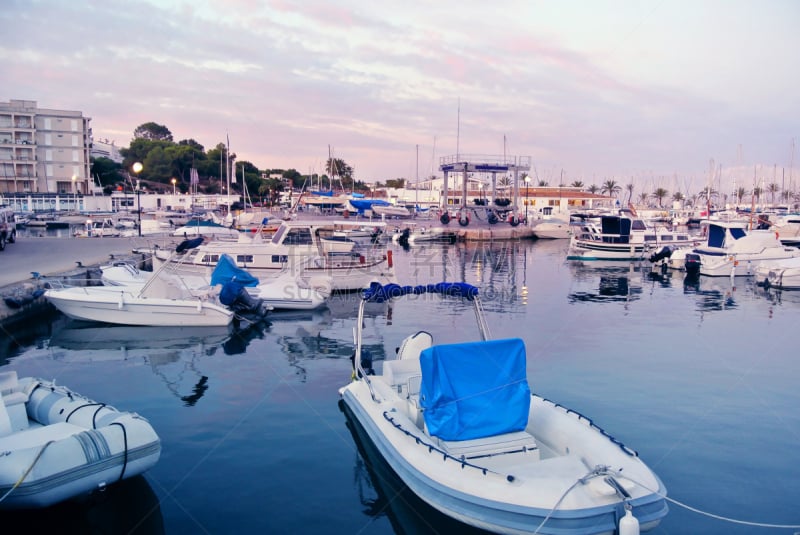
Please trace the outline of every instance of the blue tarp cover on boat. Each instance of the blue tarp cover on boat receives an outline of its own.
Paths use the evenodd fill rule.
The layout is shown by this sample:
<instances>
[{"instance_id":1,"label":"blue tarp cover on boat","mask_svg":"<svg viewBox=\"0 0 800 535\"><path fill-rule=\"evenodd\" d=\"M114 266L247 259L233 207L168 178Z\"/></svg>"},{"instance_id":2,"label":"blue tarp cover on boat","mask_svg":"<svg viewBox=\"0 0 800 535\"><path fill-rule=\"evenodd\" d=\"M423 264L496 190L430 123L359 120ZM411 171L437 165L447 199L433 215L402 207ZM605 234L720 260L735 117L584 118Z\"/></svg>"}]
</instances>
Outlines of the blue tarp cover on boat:
<instances>
[{"instance_id":1,"label":"blue tarp cover on boat","mask_svg":"<svg viewBox=\"0 0 800 535\"><path fill-rule=\"evenodd\" d=\"M524 342L520 338L432 346L422 351L420 357L422 376L420 400L429 434L447 441L469 440L524 430L528 421L531 394L526 377L526 359Z\"/></svg>"},{"instance_id":2,"label":"blue tarp cover on boat","mask_svg":"<svg viewBox=\"0 0 800 535\"><path fill-rule=\"evenodd\" d=\"M238 267L230 255L223 254L219 259L217 264L212 274L210 284L213 286L233 281L244 287L254 287L259 284L259 280L244 269Z\"/></svg>"},{"instance_id":3,"label":"blue tarp cover on boat","mask_svg":"<svg viewBox=\"0 0 800 535\"><path fill-rule=\"evenodd\" d=\"M363 214L364 210L371 210L373 205L384 206L392 206L389 202L383 200L377 199L362 199L358 200L354 199L350 199L349 201L352 206L356 209L359 214Z\"/></svg>"}]
</instances>

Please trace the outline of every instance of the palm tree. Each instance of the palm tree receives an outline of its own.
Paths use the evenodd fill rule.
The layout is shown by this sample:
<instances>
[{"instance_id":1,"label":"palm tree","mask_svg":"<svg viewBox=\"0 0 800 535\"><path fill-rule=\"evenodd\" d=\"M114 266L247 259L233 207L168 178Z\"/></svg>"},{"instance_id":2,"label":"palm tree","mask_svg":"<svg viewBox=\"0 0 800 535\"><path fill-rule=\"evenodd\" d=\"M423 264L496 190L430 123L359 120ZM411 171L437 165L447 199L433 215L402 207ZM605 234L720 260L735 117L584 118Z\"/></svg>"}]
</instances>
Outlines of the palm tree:
<instances>
[{"instance_id":1,"label":"palm tree","mask_svg":"<svg viewBox=\"0 0 800 535\"><path fill-rule=\"evenodd\" d=\"M584 182L577 180L579 181L576 181L572 182L571 187L582 188L584 184L582 183Z\"/></svg>"},{"instance_id":2,"label":"palm tree","mask_svg":"<svg viewBox=\"0 0 800 535\"><path fill-rule=\"evenodd\" d=\"M743 187L739 187L735 192L735 196L737 200L737 205L741 204L742 203L742 199L748 194L748 191Z\"/></svg>"},{"instance_id":3,"label":"palm tree","mask_svg":"<svg viewBox=\"0 0 800 535\"><path fill-rule=\"evenodd\" d=\"M601 193L609 194L607 195L611 196L616 197L619 192L621 191L621 187L613 180L607 180L600 189Z\"/></svg>"},{"instance_id":4,"label":"palm tree","mask_svg":"<svg viewBox=\"0 0 800 535\"><path fill-rule=\"evenodd\" d=\"M547 181L543 180L539 180L538 184L536 185L539 187L546 187L549 185Z\"/></svg>"},{"instance_id":5,"label":"palm tree","mask_svg":"<svg viewBox=\"0 0 800 535\"><path fill-rule=\"evenodd\" d=\"M668 191L666 189L662 188L658 188L653 192L652 196L657 199L659 208L661 208L663 199L665 197L668 195Z\"/></svg>"},{"instance_id":6,"label":"palm tree","mask_svg":"<svg viewBox=\"0 0 800 535\"><path fill-rule=\"evenodd\" d=\"M626 185L626 189L628 192L628 204L631 201L634 189L634 183L630 183Z\"/></svg>"},{"instance_id":7,"label":"palm tree","mask_svg":"<svg viewBox=\"0 0 800 535\"><path fill-rule=\"evenodd\" d=\"M776 183L770 183L767 187L767 191L769 192L771 196L771 201L774 208L775 202L775 194L779 192L780 190L780 186Z\"/></svg>"},{"instance_id":8,"label":"palm tree","mask_svg":"<svg viewBox=\"0 0 800 535\"><path fill-rule=\"evenodd\" d=\"M596 194L600 189L598 185L592 184L587 189L587 191L593 194Z\"/></svg>"},{"instance_id":9,"label":"palm tree","mask_svg":"<svg viewBox=\"0 0 800 535\"><path fill-rule=\"evenodd\" d=\"M642 205L647 205L648 195L647 193L643 192L639 194L638 202Z\"/></svg>"},{"instance_id":10,"label":"palm tree","mask_svg":"<svg viewBox=\"0 0 800 535\"><path fill-rule=\"evenodd\" d=\"M684 201L685 201L685 197L682 193L678 191L673 194L672 199L674 201L681 203L682 206Z\"/></svg>"},{"instance_id":11,"label":"palm tree","mask_svg":"<svg viewBox=\"0 0 800 535\"><path fill-rule=\"evenodd\" d=\"M752 190L751 197L753 204L758 204L760 197L763 192L763 191L760 187L756 187Z\"/></svg>"},{"instance_id":12,"label":"palm tree","mask_svg":"<svg viewBox=\"0 0 800 535\"><path fill-rule=\"evenodd\" d=\"M707 186L701 190L698 194L698 199L705 199L708 206L712 205L711 204L711 200L718 196L718 192L711 187L712 186Z\"/></svg>"}]
</instances>

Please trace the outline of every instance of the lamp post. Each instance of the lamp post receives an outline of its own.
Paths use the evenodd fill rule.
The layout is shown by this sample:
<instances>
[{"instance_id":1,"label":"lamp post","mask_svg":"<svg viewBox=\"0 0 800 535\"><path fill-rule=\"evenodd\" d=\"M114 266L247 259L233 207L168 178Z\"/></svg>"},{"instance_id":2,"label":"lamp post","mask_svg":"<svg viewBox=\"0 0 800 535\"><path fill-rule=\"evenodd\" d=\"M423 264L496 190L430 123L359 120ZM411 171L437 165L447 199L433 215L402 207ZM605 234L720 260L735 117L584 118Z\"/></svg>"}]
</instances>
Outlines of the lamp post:
<instances>
[{"instance_id":1,"label":"lamp post","mask_svg":"<svg viewBox=\"0 0 800 535\"><path fill-rule=\"evenodd\" d=\"M132 166L132 170L134 174L137 178L136 183L137 205L138 219L138 234L141 238L142 235L141 222L141 213L140 192L138 175L142 171L143 167L142 163L136 161Z\"/></svg>"},{"instance_id":2,"label":"lamp post","mask_svg":"<svg viewBox=\"0 0 800 535\"><path fill-rule=\"evenodd\" d=\"M176 193L176 179L174 178L172 178L171 181L173 188L173 197Z\"/></svg>"},{"instance_id":3,"label":"lamp post","mask_svg":"<svg viewBox=\"0 0 800 535\"><path fill-rule=\"evenodd\" d=\"M524 180L525 182L525 221L527 225L528 219L528 213L529 191L529 186L530 180L531 180L529 175L526 175Z\"/></svg>"},{"instance_id":4,"label":"lamp post","mask_svg":"<svg viewBox=\"0 0 800 535\"><path fill-rule=\"evenodd\" d=\"M76 212L77 210L77 199L76 186L77 176L73 174L71 178L72 182L73 202Z\"/></svg>"}]
</instances>

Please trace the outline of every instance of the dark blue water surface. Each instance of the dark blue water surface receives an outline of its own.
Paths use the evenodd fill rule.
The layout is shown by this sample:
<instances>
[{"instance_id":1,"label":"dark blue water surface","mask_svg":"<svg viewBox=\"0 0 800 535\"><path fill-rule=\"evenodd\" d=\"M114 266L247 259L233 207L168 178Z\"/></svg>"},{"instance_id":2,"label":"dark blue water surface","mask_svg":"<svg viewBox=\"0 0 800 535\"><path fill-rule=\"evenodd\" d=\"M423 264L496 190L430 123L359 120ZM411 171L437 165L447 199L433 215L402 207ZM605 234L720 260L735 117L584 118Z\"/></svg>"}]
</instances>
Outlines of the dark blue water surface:
<instances>
[{"instance_id":1,"label":"dark blue water surface","mask_svg":"<svg viewBox=\"0 0 800 535\"><path fill-rule=\"evenodd\" d=\"M447 533L471 531L433 511L404 489L338 408L338 389L350 381L357 295L339 296L328 308L315 313L277 314L264 323L239 332L181 329L104 327L70 322L56 314L25 331L3 334L0 368L57 381L93 399L146 416L161 437L164 453L151 471L79 504L71 503L33 514L3 513L7 519L49 524L59 532L220 533ZM649 269L635 264L566 262L566 241L458 244L405 250L392 248L401 284L460 280L480 286L493 337L519 336L526 341L531 389L584 414L641 455L662 479L671 498L715 515L759 523L800 524L800 363L796 342L800 329L800 293L768 293L744 279L707 279L687 283L681 273L651 276ZM365 345L377 360L392 355L404 336L423 328L432 332L437 343L477 338L476 322L470 308L429 295L368 308ZM670 512L655 533L768 533L772 530L710 518L671 503Z\"/></svg>"}]
</instances>

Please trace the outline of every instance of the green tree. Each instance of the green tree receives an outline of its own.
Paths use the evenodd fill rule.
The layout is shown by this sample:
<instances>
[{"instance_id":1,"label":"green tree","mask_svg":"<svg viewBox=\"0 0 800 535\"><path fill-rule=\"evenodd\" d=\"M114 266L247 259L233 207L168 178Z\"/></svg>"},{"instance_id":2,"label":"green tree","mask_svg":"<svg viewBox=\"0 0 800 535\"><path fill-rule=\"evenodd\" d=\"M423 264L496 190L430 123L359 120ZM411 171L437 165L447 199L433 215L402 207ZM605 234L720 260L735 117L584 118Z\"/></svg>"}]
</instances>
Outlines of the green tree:
<instances>
[{"instance_id":1,"label":"green tree","mask_svg":"<svg viewBox=\"0 0 800 535\"><path fill-rule=\"evenodd\" d=\"M100 157L91 159L91 175L98 181L100 186L110 186L124 180L124 177L120 173L122 166L108 158Z\"/></svg>"},{"instance_id":2,"label":"green tree","mask_svg":"<svg viewBox=\"0 0 800 535\"><path fill-rule=\"evenodd\" d=\"M616 197L621 190L621 187L613 180L606 180L600 190L602 194L603 193L613 197Z\"/></svg>"},{"instance_id":3,"label":"green tree","mask_svg":"<svg viewBox=\"0 0 800 535\"><path fill-rule=\"evenodd\" d=\"M663 199L668 196L668 192L666 189L662 188L657 188L652 194L652 196L658 201L658 205L660 209L661 208Z\"/></svg>"},{"instance_id":4,"label":"green tree","mask_svg":"<svg viewBox=\"0 0 800 535\"><path fill-rule=\"evenodd\" d=\"M771 202L774 208L775 202L775 198L776 194L780 191L780 186L776 183L771 183L767 185L767 190L770 194L771 198Z\"/></svg>"},{"instance_id":5,"label":"green tree","mask_svg":"<svg viewBox=\"0 0 800 535\"><path fill-rule=\"evenodd\" d=\"M596 194L600 189L600 187L595 184L591 184L587 189L588 192L594 194Z\"/></svg>"},{"instance_id":6,"label":"green tree","mask_svg":"<svg viewBox=\"0 0 800 535\"><path fill-rule=\"evenodd\" d=\"M745 187L740 187L736 189L735 195L737 200L737 204L741 204L743 199L748 193L748 192Z\"/></svg>"},{"instance_id":7,"label":"green tree","mask_svg":"<svg viewBox=\"0 0 800 535\"><path fill-rule=\"evenodd\" d=\"M173 137L171 131L166 126L158 124L154 122L147 122L137 127L134 131L134 139L141 139L165 141L173 142Z\"/></svg>"},{"instance_id":8,"label":"green tree","mask_svg":"<svg viewBox=\"0 0 800 535\"><path fill-rule=\"evenodd\" d=\"M582 188L584 185L582 181L578 180L571 182L571 187L580 188Z\"/></svg>"},{"instance_id":9,"label":"green tree","mask_svg":"<svg viewBox=\"0 0 800 535\"><path fill-rule=\"evenodd\" d=\"M633 198L634 185L632 182L626 185L626 189L628 193L628 203L630 203L632 198Z\"/></svg>"},{"instance_id":10,"label":"green tree","mask_svg":"<svg viewBox=\"0 0 800 535\"><path fill-rule=\"evenodd\" d=\"M154 147L147 155L143 162L143 169L139 175L142 179L164 183L168 183L173 176L172 161L166 151L160 147Z\"/></svg>"},{"instance_id":11,"label":"green tree","mask_svg":"<svg viewBox=\"0 0 800 535\"><path fill-rule=\"evenodd\" d=\"M678 202L682 204L686 200L684 194L683 194L679 191L675 192L672 196L672 200L676 202Z\"/></svg>"}]
</instances>

